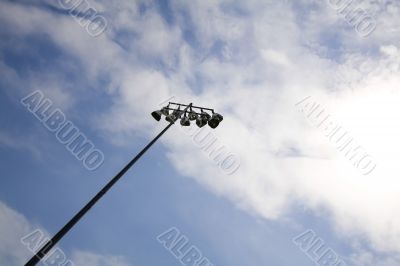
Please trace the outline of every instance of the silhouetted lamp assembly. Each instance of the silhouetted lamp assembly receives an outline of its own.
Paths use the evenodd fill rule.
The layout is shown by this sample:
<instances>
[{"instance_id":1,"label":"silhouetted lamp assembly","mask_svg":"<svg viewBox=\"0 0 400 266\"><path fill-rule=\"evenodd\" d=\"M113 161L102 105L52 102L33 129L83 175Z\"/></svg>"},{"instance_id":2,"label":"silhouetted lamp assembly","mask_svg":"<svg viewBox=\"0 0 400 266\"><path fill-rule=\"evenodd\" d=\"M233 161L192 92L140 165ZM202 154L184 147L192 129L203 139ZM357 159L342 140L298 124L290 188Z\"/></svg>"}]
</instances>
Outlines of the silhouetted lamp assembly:
<instances>
[{"instance_id":1,"label":"silhouetted lamp assembly","mask_svg":"<svg viewBox=\"0 0 400 266\"><path fill-rule=\"evenodd\" d=\"M217 113L212 109L201 107L193 106L192 104L188 105L170 102L166 107L164 107L160 110L152 112L152 117L159 122L164 115L167 122L174 123L179 119L182 126L190 126L192 121L196 121L196 125L201 128L208 124L211 128L215 129L220 123L223 119L223 116ZM185 110L181 110L182 107L186 107ZM208 113L210 111L211 115Z\"/></svg>"},{"instance_id":2,"label":"silhouetted lamp assembly","mask_svg":"<svg viewBox=\"0 0 400 266\"><path fill-rule=\"evenodd\" d=\"M54 247L75 225L117 182L145 153L179 118L180 120L180 124L186 127L191 125L191 121L196 121L196 125L199 127L203 127L208 124L211 128L215 129L223 119L223 116L217 113L212 109L201 107L193 106L192 103L188 105L170 102L167 106L158 111L154 111L151 115L159 122L163 116L170 123L152 140L121 170L78 212L73 217L70 221L65 224L52 238L53 239L47 241L25 265L26 266L33 266L40 262Z\"/></svg>"}]
</instances>

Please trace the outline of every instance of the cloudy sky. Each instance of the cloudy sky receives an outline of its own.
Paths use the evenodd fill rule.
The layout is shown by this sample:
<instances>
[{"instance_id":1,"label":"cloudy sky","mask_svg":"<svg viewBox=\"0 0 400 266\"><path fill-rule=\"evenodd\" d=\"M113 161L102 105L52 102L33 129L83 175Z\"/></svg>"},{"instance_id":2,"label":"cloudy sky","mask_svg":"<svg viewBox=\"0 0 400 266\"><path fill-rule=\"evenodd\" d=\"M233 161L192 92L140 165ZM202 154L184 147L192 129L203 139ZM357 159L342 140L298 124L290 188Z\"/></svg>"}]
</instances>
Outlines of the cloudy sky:
<instances>
[{"instance_id":1,"label":"cloudy sky","mask_svg":"<svg viewBox=\"0 0 400 266\"><path fill-rule=\"evenodd\" d=\"M73 1L63 0L0 0L0 171L0 265L22 265L34 254L22 239L38 229L45 236L52 236L109 180L150 140L168 124L165 120L155 121L149 114L170 100L213 108L225 117L216 130L207 127L196 133L196 124L184 131L179 124L172 127L123 179L61 240L58 247L73 265L106 266L182 265L181 257L177 257L156 237L174 227L209 261L203 265L256 266L351 265L400 266L400 184L398 154L400 147L400 2L392 0L248 0L190 0L96 0ZM92 171L43 122L57 108L104 156L104 162ZM208 151L221 148L237 167L232 172ZM47 102L49 108L41 117L30 112ZM322 256L329 251L337 258L325 263ZM20 101L35 92L41 97ZM215 144L210 149L204 148L208 140Z\"/></svg>"}]
</instances>

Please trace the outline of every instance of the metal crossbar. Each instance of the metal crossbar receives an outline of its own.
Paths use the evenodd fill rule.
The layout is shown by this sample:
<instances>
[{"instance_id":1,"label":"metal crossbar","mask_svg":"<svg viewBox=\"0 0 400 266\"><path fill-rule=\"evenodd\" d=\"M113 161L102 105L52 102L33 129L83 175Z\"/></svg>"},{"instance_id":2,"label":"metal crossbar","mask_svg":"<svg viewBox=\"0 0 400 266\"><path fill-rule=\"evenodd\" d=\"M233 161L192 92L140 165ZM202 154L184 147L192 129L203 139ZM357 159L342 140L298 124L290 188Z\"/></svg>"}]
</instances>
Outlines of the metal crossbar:
<instances>
[{"instance_id":1,"label":"metal crossbar","mask_svg":"<svg viewBox=\"0 0 400 266\"><path fill-rule=\"evenodd\" d=\"M204 107L194 106L192 104L191 109L197 109L211 111L213 113L214 113L214 109L206 108ZM181 106L185 107L189 106L189 105L177 103L171 102L170 101L168 105L176 105L180 107ZM177 109L171 108L169 107L165 107L169 109L167 110L179 110ZM198 114L200 114L199 112Z\"/></svg>"}]
</instances>

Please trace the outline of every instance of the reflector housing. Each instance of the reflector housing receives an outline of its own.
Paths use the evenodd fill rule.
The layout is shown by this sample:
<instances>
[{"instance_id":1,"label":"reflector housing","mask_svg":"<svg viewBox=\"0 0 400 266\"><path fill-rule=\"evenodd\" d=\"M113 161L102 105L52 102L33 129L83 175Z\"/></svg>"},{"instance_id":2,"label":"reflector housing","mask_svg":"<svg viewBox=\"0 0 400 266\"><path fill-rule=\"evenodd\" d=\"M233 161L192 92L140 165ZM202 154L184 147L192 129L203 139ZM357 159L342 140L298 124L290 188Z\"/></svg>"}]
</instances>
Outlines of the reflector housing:
<instances>
[{"instance_id":1,"label":"reflector housing","mask_svg":"<svg viewBox=\"0 0 400 266\"><path fill-rule=\"evenodd\" d=\"M155 120L160 121L160 120L162 116L162 115L161 111L155 111L151 113L151 114Z\"/></svg>"},{"instance_id":2,"label":"reflector housing","mask_svg":"<svg viewBox=\"0 0 400 266\"><path fill-rule=\"evenodd\" d=\"M211 118L208 122L209 126L214 129L216 128L223 119L223 116L217 113L214 113Z\"/></svg>"}]
</instances>

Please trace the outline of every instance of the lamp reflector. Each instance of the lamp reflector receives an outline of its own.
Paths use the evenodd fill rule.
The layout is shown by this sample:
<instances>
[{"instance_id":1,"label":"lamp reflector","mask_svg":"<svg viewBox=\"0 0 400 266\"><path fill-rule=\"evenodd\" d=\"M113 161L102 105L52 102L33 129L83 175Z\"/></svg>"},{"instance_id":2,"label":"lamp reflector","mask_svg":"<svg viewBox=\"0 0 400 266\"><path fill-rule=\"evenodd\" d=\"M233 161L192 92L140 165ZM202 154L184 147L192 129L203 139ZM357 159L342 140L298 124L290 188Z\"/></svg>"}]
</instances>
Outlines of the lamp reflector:
<instances>
[{"instance_id":1,"label":"lamp reflector","mask_svg":"<svg viewBox=\"0 0 400 266\"><path fill-rule=\"evenodd\" d=\"M151 113L152 116L155 120L160 121L162 115L161 111L155 111Z\"/></svg>"},{"instance_id":2,"label":"lamp reflector","mask_svg":"<svg viewBox=\"0 0 400 266\"><path fill-rule=\"evenodd\" d=\"M214 113L211 118L208 122L209 126L214 129L216 128L223 119L223 116L217 113Z\"/></svg>"}]
</instances>

